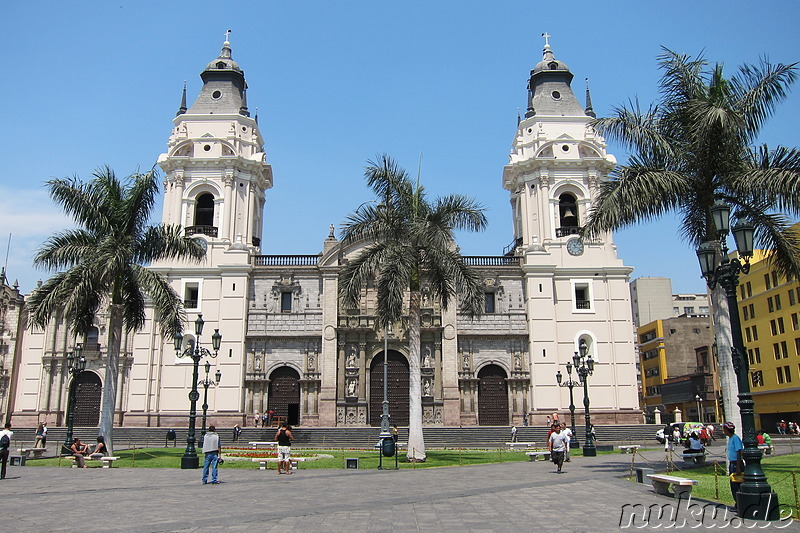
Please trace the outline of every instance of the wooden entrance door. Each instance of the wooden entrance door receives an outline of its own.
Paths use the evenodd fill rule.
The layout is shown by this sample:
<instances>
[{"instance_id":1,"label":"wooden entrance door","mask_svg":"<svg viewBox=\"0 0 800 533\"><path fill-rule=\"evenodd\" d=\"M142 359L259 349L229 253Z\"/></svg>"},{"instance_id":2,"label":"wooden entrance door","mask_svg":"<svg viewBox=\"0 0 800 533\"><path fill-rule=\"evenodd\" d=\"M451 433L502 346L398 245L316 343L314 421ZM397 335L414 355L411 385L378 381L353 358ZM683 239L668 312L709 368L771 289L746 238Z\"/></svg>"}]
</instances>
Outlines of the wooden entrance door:
<instances>
[{"instance_id":1,"label":"wooden entrance door","mask_svg":"<svg viewBox=\"0 0 800 533\"><path fill-rule=\"evenodd\" d=\"M388 379L387 396L389 404L390 423L400 426L408 425L409 419L409 369L407 359L398 352L389 349L388 366ZM370 425L380 427L383 397L383 369L384 355L381 351L374 357L370 366L370 399L369 403L370 419Z\"/></svg>"},{"instance_id":2,"label":"wooden entrance door","mask_svg":"<svg viewBox=\"0 0 800 533\"><path fill-rule=\"evenodd\" d=\"M270 381L268 395L268 410L273 410L276 417L281 417L291 425L298 425L300 422L300 386L299 382L300 376L295 370L289 367L280 367L270 374Z\"/></svg>"},{"instance_id":3,"label":"wooden entrance door","mask_svg":"<svg viewBox=\"0 0 800 533\"><path fill-rule=\"evenodd\" d=\"M499 426L508 425L509 413L508 390L505 371L497 365L488 365L480 370L478 374L479 381L478 396L478 418L479 425L492 426Z\"/></svg>"},{"instance_id":4,"label":"wooden entrance door","mask_svg":"<svg viewBox=\"0 0 800 533\"><path fill-rule=\"evenodd\" d=\"M98 375L91 371L84 371L77 376L72 385L75 389L74 427L96 427L99 423L101 406L102 388L101 380Z\"/></svg>"}]
</instances>

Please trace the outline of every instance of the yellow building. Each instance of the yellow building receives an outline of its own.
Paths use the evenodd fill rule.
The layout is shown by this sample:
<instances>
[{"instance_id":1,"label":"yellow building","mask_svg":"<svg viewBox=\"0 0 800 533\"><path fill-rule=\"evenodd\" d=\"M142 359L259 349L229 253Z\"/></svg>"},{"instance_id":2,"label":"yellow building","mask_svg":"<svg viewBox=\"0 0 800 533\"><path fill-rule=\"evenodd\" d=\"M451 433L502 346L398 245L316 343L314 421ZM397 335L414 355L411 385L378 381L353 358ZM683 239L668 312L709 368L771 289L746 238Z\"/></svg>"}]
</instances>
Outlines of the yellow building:
<instances>
[{"instance_id":1,"label":"yellow building","mask_svg":"<svg viewBox=\"0 0 800 533\"><path fill-rule=\"evenodd\" d=\"M748 354L751 388L755 404L756 424L770 432L774 432L780 420L800 422L800 325L798 321L800 313L800 282L789 281L779 275L768 259L765 251L756 250L752 259L750 273L740 276L740 284L738 288L738 298L744 343Z\"/></svg>"},{"instance_id":2,"label":"yellow building","mask_svg":"<svg viewBox=\"0 0 800 533\"><path fill-rule=\"evenodd\" d=\"M654 422L656 408L661 414L661 422L673 422L676 408L680 411L682 421L718 422L720 399L716 361L712 354L714 331L710 315L699 315L685 315L651 322L638 328L637 333L642 385L642 408L650 422Z\"/></svg>"}]
</instances>

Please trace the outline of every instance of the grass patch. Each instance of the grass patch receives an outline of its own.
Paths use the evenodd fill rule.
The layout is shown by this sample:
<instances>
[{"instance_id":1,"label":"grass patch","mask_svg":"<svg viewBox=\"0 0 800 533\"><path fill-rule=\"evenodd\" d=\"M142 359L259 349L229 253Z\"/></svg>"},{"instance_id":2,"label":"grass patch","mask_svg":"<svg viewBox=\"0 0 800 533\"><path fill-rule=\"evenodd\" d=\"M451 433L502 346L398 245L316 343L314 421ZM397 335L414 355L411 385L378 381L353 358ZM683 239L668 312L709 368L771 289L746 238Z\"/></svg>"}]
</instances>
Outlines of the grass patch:
<instances>
[{"instance_id":1,"label":"grass patch","mask_svg":"<svg viewBox=\"0 0 800 533\"><path fill-rule=\"evenodd\" d=\"M793 481L792 473L795 474L796 482L800 485L800 453L779 456L767 457L762 458L761 464L772 490L778 494L778 500L782 509L791 509L795 518L800 518L800 511ZM726 466L722 463L716 466L712 465L673 473L675 476L699 480L693 491L691 496L707 500L719 502L732 506L734 503L730 490L729 478L725 470Z\"/></svg>"}]
</instances>

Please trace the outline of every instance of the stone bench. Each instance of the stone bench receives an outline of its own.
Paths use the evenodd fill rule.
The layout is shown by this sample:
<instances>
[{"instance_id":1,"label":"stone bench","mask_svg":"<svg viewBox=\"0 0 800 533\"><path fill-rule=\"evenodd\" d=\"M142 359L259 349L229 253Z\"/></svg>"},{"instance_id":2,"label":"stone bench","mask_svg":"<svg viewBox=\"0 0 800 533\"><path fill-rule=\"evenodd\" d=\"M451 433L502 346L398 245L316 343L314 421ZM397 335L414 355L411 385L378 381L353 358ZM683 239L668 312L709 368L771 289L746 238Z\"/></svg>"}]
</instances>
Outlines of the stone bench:
<instances>
[{"instance_id":1,"label":"stone bench","mask_svg":"<svg viewBox=\"0 0 800 533\"><path fill-rule=\"evenodd\" d=\"M32 453L34 458L40 458L46 450L46 448L22 448L18 450L19 454L24 456L27 458Z\"/></svg>"},{"instance_id":2,"label":"stone bench","mask_svg":"<svg viewBox=\"0 0 800 533\"><path fill-rule=\"evenodd\" d=\"M640 445L621 445L617 447L620 451L620 453L633 453L637 451L640 447Z\"/></svg>"},{"instance_id":3,"label":"stone bench","mask_svg":"<svg viewBox=\"0 0 800 533\"><path fill-rule=\"evenodd\" d=\"M699 465L705 465L706 459L706 454L704 450L702 451L683 451L682 456L683 460L688 463L693 463Z\"/></svg>"},{"instance_id":4,"label":"stone bench","mask_svg":"<svg viewBox=\"0 0 800 533\"><path fill-rule=\"evenodd\" d=\"M510 448L513 449L517 447L531 448L535 446L535 442L506 442L505 445Z\"/></svg>"},{"instance_id":5,"label":"stone bench","mask_svg":"<svg viewBox=\"0 0 800 533\"><path fill-rule=\"evenodd\" d=\"M551 451L530 451L525 453L529 457L530 461L534 461L541 457L545 461L549 461L551 456Z\"/></svg>"},{"instance_id":6,"label":"stone bench","mask_svg":"<svg viewBox=\"0 0 800 533\"><path fill-rule=\"evenodd\" d=\"M769 455L773 453L774 449L775 448L766 444L761 444L757 446L765 455Z\"/></svg>"},{"instance_id":7,"label":"stone bench","mask_svg":"<svg viewBox=\"0 0 800 533\"><path fill-rule=\"evenodd\" d=\"M656 493L663 495L673 495L679 498L690 495L694 485L698 484L698 481L664 474L648 474L647 477L651 479L652 484ZM668 490L672 485L672 493Z\"/></svg>"},{"instance_id":8,"label":"stone bench","mask_svg":"<svg viewBox=\"0 0 800 533\"><path fill-rule=\"evenodd\" d=\"M259 470L267 470L267 463L276 463L280 460L276 457L271 457L269 458L252 458L251 461L260 463ZM298 462L306 461L306 458L302 457L300 458L290 458L290 461L292 470L296 470L298 467Z\"/></svg>"},{"instance_id":9,"label":"stone bench","mask_svg":"<svg viewBox=\"0 0 800 533\"><path fill-rule=\"evenodd\" d=\"M259 446L264 446L268 448L277 448L278 444L277 442L273 441L254 441L252 442L248 442L249 445L251 445L253 449L258 449Z\"/></svg>"},{"instance_id":10,"label":"stone bench","mask_svg":"<svg viewBox=\"0 0 800 533\"><path fill-rule=\"evenodd\" d=\"M119 459L119 457L106 456L98 457L84 456L85 461L97 461L102 462L102 468L110 468L113 466L113 462ZM72 468L77 468L77 456L71 456L72 460Z\"/></svg>"}]
</instances>

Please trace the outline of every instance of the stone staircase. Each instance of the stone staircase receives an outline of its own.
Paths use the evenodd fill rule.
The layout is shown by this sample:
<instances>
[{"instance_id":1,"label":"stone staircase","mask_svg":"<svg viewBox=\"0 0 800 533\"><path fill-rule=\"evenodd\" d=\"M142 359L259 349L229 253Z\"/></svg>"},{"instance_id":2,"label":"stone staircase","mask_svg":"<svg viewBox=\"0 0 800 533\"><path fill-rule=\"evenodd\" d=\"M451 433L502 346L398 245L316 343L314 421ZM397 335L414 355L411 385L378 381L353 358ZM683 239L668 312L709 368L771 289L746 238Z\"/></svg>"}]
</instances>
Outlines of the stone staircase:
<instances>
[{"instance_id":1,"label":"stone staircase","mask_svg":"<svg viewBox=\"0 0 800 533\"><path fill-rule=\"evenodd\" d=\"M425 427L423 431L426 447L433 448L498 448L511 439L510 426L472 426L468 427ZM328 448L369 448L377 442L380 429L371 427L297 427L293 430L296 446ZM659 426L642 424L638 425L596 426L597 444L602 445L635 444L656 445L655 434ZM166 442L167 427L119 427L114 429L114 448L119 449L137 447L163 447ZM243 428L239 443L245 447L249 441L273 441L276 428ZM543 446L546 442L548 427L518 427L517 441L533 442ZM35 428L13 428L14 434L12 449L33 446ZM66 427L51 427L48 431L48 448L52 451L63 442L66 435ZM73 435L88 443L95 443L98 428L74 428ZM188 428L175 428L176 440L168 445L185 448ZM232 428L218 428L223 447L232 445ZM409 433L405 427L399 429L399 441L407 442ZM582 443L584 439L584 426L576 426L577 439ZM200 434L200 428L197 428L197 438Z\"/></svg>"}]
</instances>

